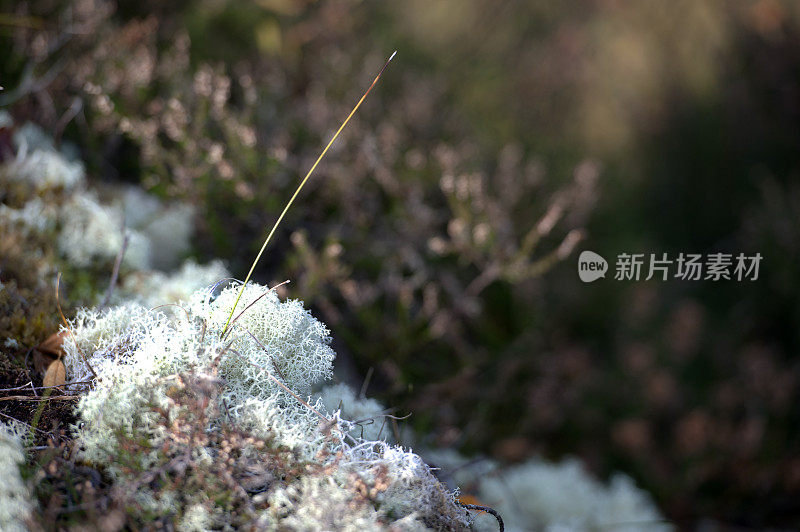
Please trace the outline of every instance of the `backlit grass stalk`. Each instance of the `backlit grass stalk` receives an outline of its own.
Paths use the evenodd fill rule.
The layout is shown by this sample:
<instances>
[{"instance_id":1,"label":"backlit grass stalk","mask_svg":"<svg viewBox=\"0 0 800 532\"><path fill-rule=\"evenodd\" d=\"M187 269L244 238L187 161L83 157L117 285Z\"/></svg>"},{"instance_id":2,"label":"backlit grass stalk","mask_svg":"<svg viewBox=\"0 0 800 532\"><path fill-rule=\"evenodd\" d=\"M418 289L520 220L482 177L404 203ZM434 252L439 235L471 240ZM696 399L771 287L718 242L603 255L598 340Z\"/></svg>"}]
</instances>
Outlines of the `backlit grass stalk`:
<instances>
[{"instance_id":1,"label":"backlit grass stalk","mask_svg":"<svg viewBox=\"0 0 800 532\"><path fill-rule=\"evenodd\" d=\"M258 262L276 230L296 198L314 171L333 143L342 131L363 102L369 93L376 84L383 72L397 52L395 51L386 62L369 87L362 96L323 150L297 188L273 226L266 238L260 250L252 264L248 273L242 285L239 290L238 294L221 335L224 337L229 327L236 308L243 292Z\"/></svg>"}]
</instances>

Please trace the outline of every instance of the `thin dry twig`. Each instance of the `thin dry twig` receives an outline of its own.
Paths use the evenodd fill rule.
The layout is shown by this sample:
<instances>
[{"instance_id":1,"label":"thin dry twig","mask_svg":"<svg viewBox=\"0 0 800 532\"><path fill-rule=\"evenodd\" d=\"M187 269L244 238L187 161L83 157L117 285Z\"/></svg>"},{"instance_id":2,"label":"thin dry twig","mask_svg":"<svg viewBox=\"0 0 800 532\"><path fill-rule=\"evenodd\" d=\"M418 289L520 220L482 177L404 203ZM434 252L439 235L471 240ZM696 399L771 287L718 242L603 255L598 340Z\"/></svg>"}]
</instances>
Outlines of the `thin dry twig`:
<instances>
[{"instance_id":1,"label":"thin dry twig","mask_svg":"<svg viewBox=\"0 0 800 532\"><path fill-rule=\"evenodd\" d=\"M359 394L359 398L364 399L366 395L366 391L369 385L372 376L374 371L374 367L370 366L363 382Z\"/></svg>"},{"instance_id":2,"label":"thin dry twig","mask_svg":"<svg viewBox=\"0 0 800 532\"><path fill-rule=\"evenodd\" d=\"M225 349L239 357L247 363L265 372L270 379L272 380L304 406L314 413L327 423L331 423L331 420L329 419L314 408L301 398L287 386L272 374L270 371L263 367L248 360L234 349L230 348Z\"/></svg>"},{"instance_id":3,"label":"thin dry twig","mask_svg":"<svg viewBox=\"0 0 800 532\"><path fill-rule=\"evenodd\" d=\"M78 395L71 395L67 396L58 396L42 397L20 396L10 396L0 397L0 401L18 400L23 401L41 402L45 401L56 400L66 400L79 399L82 397Z\"/></svg>"},{"instance_id":4,"label":"thin dry twig","mask_svg":"<svg viewBox=\"0 0 800 532\"><path fill-rule=\"evenodd\" d=\"M17 422L44 434L51 434L48 432L34 427L28 423L25 422L4 413L0 412L0 416L2 416Z\"/></svg>"},{"instance_id":5,"label":"thin dry twig","mask_svg":"<svg viewBox=\"0 0 800 532\"><path fill-rule=\"evenodd\" d=\"M0 389L0 392L2 392L17 391L26 389L30 387L35 390L35 386L34 388L33 385L32 381L30 381L25 384L17 387L7 388Z\"/></svg>"},{"instance_id":6,"label":"thin dry twig","mask_svg":"<svg viewBox=\"0 0 800 532\"><path fill-rule=\"evenodd\" d=\"M245 329L246 331L261 348L265 353L268 353L266 347L253 335L251 331ZM276 372L282 381L286 381L287 380L273 360L273 366Z\"/></svg>"},{"instance_id":7,"label":"thin dry twig","mask_svg":"<svg viewBox=\"0 0 800 532\"><path fill-rule=\"evenodd\" d=\"M103 300L100 305L100 308L107 306L112 295L118 278L119 271L124 255L129 243L129 234L126 234L123 226L123 241L120 249L116 257L112 272L110 283Z\"/></svg>"},{"instance_id":8,"label":"thin dry twig","mask_svg":"<svg viewBox=\"0 0 800 532\"><path fill-rule=\"evenodd\" d=\"M378 418L391 419L401 421L409 418L412 414L410 413L404 416L399 417L387 412L383 412L374 416L363 418L359 420L352 421L352 423L357 424L369 422L374 422Z\"/></svg>"},{"instance_id":9,"label":"thin dry twig","mask_svg":"<svg viewBox=\"0 0 800 532\"><path fill-rule=\"evenodd\" d=\"M75 95L69 107L62 115L54 127L54 140L57 146L61 146L61 138L65 128L81 111L83 108L83 100L79 97Z\"/></svg>"},{"instance_id":10,"label":"thin dry twig","mask_svg":"<svg viewBox=\"0 0 800 532\"><path fill-rule=\"evenodd\" d=\"M25 385L17 387L9 388L0 388L0 392L4 392L17 391L29 388L29 385L32 390L44 390L58 388L65 385L51 386L31 386L32 383L26 383ZM64 383L69 385L76 384L91 384L93 381L78 381L74 382Z\"/></svg>"},{"instance_id":11,"label":"thin dry twig","mask_svg":"<svg viewBox=\"0 0 800 532\"><path fill-rule=\"evenodd\" d=\"M504 532L504 523L501 516L497 511L492 508L485 506L469 504L465 504L458 501L455 501L458 505L468 510L477 510L489 513L489 514L493 515L498 522L500 532Z\"/></svg>"},{"instance_id":12,"label":"thin dry twig","mask_svg":"<svg viewBox=\"0 0 800 532\"><path fill-rule=\"evenodd\" d=\"M5 107L30 94L35 94L40 92L49 86L65 68L65 62L59 61L52 65L41 77L36 77L34 71L34 65L32 62L25 66L23 71L22 80L17 87L12 90L6 91L0 98L0 107Z\"/></svg>"},{"instance_id":13,"label":"thin dry twig","mask_svg":"<svg viewBox=\"0 0 800 532\"><path fill-rule=\"evenodd\" d=\"M379 440L386 424L386 421L390 419L394 422L408 419L412 414L410 413L405 416L398 417L388 413L382 413L372 417L364 418L359 420L351 421L352 424L358 426L361 430L361 437L363 440L363 435L364 427L375 423L375 419L379 417L383 419L382 424L377 436ZM341 409L341 401L340 403L339 409Z\"/></svg>"}]
</instances>

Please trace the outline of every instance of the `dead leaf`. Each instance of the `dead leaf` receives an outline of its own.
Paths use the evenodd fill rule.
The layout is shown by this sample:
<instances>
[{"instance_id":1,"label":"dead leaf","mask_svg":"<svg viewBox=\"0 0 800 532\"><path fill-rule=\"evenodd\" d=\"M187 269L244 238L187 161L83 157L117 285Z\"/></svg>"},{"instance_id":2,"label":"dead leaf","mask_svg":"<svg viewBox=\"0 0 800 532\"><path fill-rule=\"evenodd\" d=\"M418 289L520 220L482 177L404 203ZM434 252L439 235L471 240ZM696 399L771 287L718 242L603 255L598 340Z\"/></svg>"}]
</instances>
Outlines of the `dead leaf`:
<instances>
[{"instance_id":1,"label":"dead leaf","mask_svg":"<svg viewBox=\"0 0 800 532\"><path fill-rule=\"evenodd\" d=\"M37 349L35 347L32 351L32 355L33 363L35 369L39 374L43 376L52 362L58 358L57 356L48 353L48 354L43 353Z\"/></svg>"},{"instance_id":2,"label":"dead leaf","mask_svg":"<svg viewBox=\"0 0 800 532\"><path fill-rule=\"evenodd\" d=\"M47 387L64 385L66 381L66 370L64 364L59 360L54 360L49 366L45 374L43 381L43 386Z\"/></svg>"},{"instance_id":3,"label":"dead leaf","mask_svg":"<svg viewBox=\"0 0 800 532\"><path fill-rule=\"evenodd\" d=\"M472 505L485 506L483 502L475 496L466 493L464 494L460 494L456 499L459 503L468 505Z\"/></svg>"},{"instance_id":4,"label":"dead leaf","mask_svg":"<svg viewBox=\"0 0 800 532\"><path fill-rule=\"evenodd\" d=\"M55 359L64 355L63 347L63 343L69 333L67 330L63 330L49 336L46 340L36 347L41 353L53 355Z\"/></svg>"},{"instance_id":5,"label":"dead leaf","mask_svg":"<svg viewBox=\"0 0 800 532\"><path fill-rule=\"evenodd\" d=\"M33 349L33 362L35 370L41 375L45 375L48 369L54 360L60 359L64 356L63 343L69 333L68 331L63 330L49 336L46 340Z\"/></svg>"}]
</instances>

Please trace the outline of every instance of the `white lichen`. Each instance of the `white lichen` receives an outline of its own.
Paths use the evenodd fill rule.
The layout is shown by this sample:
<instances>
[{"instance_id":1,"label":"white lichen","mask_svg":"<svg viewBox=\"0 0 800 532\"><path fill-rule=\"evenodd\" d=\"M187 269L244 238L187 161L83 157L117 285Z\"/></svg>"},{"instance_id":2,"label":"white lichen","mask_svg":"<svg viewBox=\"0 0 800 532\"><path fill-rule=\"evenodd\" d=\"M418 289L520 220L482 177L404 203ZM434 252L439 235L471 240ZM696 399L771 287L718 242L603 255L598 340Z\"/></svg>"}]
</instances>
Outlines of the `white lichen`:
<instances>
[{"instance_id":1,"label":"white lichen","mask_svg":"<svg viewBox=\"0 0 800 532\"><path fill-rule=\"evenodd\" d=\"M128 187L121 192L121 207L126 227L143 235L149 243L151 252L149 267L166 272L177 267L190 249L190 242L194 229L193 219L195 211L192 206L184 203L163 203L153 196L136 187Z\"/></svg>"},{"instance_id":2,"label":"white lichen","mask_svg":"<svg viewBox=\"0 0 800 532\"><path fill-rule=\"evenodd\" d=\"M26 521L29 517L33 508L29 488L21 476L20 468L25 462L24 444L26 439L26 431L23 425L0 423L0 469L3 473L3 481L0 485L0 530L11 532L23 532L27 530Z\"/></svg>"},{"instance_id":3,"label":"white lichen","mask_svg":"<svg viewBox=\"0 0 800 532\"><path fill-rule=\"evenodd\" d=\"M16 231L20 231L24 234L44 234L54 230L57 224L58 218L58 209L52 204L42 201L40 198L36 197L23 204L22 208L15 209L4 204L0 205L0 224L7 227L13 225Z\"/></svg>"},{"instance_id":4,"label":"white lichen","mask_svg":"<svg viewBox=\"0 0 800 532\"><path fill-rule=\"evenodd\" d=\"M224 358L222 369L230 383L230 394L243 398L251 397L264 399L280 391L279 386L265 376L265 371L271 372L296 393L307 394L313 385L331 378L335 354L329 345L331 340L327 327L312 316L299 300L280 301L274 291L251 283L246 287L239 301L235 315L226 335L226 343L235 354ZM188 311L203 319L210 334L220 336L224 331L239 292L238 285L226 287L216 298L209 292L198 292L189 300Z\"/></svg>"},{"instance_id":5,"label":"white lichen","mask_svg":"<svg viewBox=\"0 0 800 532\"><path fill-rule=\"evenodd\" d=\"M417 455L401 448L378 442L361 442L355 446L342 445L338 466L325 476L311 476L272 493L269 500L268 523L288 526L290 530L366 529L371 530L458 530L467 528L466 512L455 504L453 493L448 492Z\"/></svg>"},{"instance_id":6,"label":"white lichen","mask_svg":"<svg viewBox=\"0 0 800 532\"><path fill-rule=\"evenodd\" d=\"M212 517L209 513L205 505L200 503L196 503L187 508L181 520L177 525L177 529L183 532L200 532L212 529L213 521Z\"/></svg>"},{"instance_id":7,"label":"white lichen","mask_svg":"<svg viewBox=\"0 0 800 532\"><path fill-rule=\"evenodd\" d=\"M290 447L306 446L315 441L308 435L317 430L318 419L314 413L291 398L268 376L268 371L294 391L301 394L312 385L330 376L334 354L328 344L330 339L326 328L306 311L298 301L281 301L266 288L253 285L245 290L240 309L250 306L234 325L229 336L223 341L221 333L236 293L236 286L228 287L215 299L208 290L196 293L184 309L176 308L168 316L164 309L153 311L138 304L129 304L101 312L84 309L78 312L65 343L65 363L73 389L81 389L81 383L93 380L93 389L81 398L78 409L83 420L82 439L88 455L100 460L108 451L108 442L115 429L132 430L133 424L148 421L139 419L138 413L148 399L146 395L159 379L185 371L207 368L225 345L218 369L227 382L223 395L229 413L255 429L261 428L278 436L280 442ZM257 295L266 294L256 301Z\"/></svg>"},{"instance_id":8,"label":"white lichen","mask_svg":"<svg viewBox=\"0 0 800 532\"><path fill-rule=\"evenodd\" d=\"M356 397L354 390L346 384L342 383L324 387L320 392L320 399L328 413L334 414L338 412L340 417L354 423L350 434L368 440L389 440L392 432L391 425L391 420L385 416L386 410L379 402L373 399Z\"/></svg>"},{"instance_id":9,"label":"white lichen","mask_svg":"<svg viewBox=\"0 0 800 532\"><path fill-rule=\"evenodd\" d=\"M615 474L607 485L593 477L578 459L567 459L559 463L552 463L536 458L519 465L503 468L489 460L468 460L452 451L425 452L426 458L441 468L440 476L455 484L465 487L468 494L499 512L509 532L532 530L555 531L598 531L611 530L634 531L666 531L672 528L666 523L648 494L637 487L631 479L621 474ZM484 513L476 516L473 526L477 531L497 531L497 522L493 516Z\"/></svg>"},{"instance_id":10,"label":"white lichen","mask_svg":"<svg viewBox=\"0 0 800 532\"><path fill-rule=\"evenodd\" d=\"M325 481L305 477L274 489L273 497L290 501L262 516L267 521L280 518L282 525L294 530L312 530L341 517L341 526L374 527L398 523L396 529L413 529L423 525L433 528L456 528L466 526L466 513L454 503L453 494L444 488L417 454L379 441L366 440L355 434L353 422L339 419L340 412L326 420L321 418L328 410L321 400L297 400L311 388L329 378L334 357L327 328L303 308L301 301L282 301L264 286L247 286L227 333L222 334L239 286L225 287L216 297L210 289L197 291L182 308L152 310L134 303L102 311L80 310L63 347L72 391L84 391L77 408L81 423L78 433L82 458L105 468L117 480L125 477L115 461L121 435L143 435L151 441L152 452L136 456L140 467L147 468L156 462L159 443L170 437L152 409L153 405L169 413L172 404L167 393L183 373L208 371L213 365L224 384L218 398L226 417L241 429L293 453L297 460L329 468L333 475ZM325 394L333 401L334 395L372 415L380 411L380 404L356 400L351 391L340 387ZM204 519L201 511L184 518L187 530ZM279 379L293 394L276 385L272 377ZM331 506L320 507L323 495ZM359 491L363 485L369 488L366 494ZM91 381L91 388L77 383ZM149 502L160 505L161 498Z\"/></svg>"},{"instance_id":11,"label":"white lichen","mask_svg":"<svg viewBox=\"0 0 800 532\"><path fill-rule=\"evenodd\" d=\"M189 252L193 229L194 207L183 203L165 203L135 187L107 187L111 197L108 203L101 203L94 192L87 191L85 171L82 163L69 157L66 149L56 149L51 138L35 124L25 123L17 126L12 137L13 153L0 167L0 185L14 188L19 204L13 207L0 205L0 223L4 225L15 224L15 229L21 229L51 238L55 235L61 255L76 267L83 268L100 263L106 268L123 247L123 239L127 239L123 265L126 270L140 271L154 269L168 271L176 268ZM0 123L5 127L15 127L9 113L0 112Z\"/></svg>"},{"instance_id":12,"label":"white lichen","mask_svg":"<svg viewBox=\"0 0 800 532\"><path fill-rule=\"evenodd\" d=\"M380 520L380 514L370 505L357 499L357 494L343 486L342 482L335 477L327 476L307 476L283 489L275 491L269 499L270 510L263 518L262 525L268 528L284 527L288 530L300 531L339 530L353 532L368 530L386 530L386 523Z\"/></svg>"},{"instance_id":13,"label":"white lichen","mask_svg":"<svg viewBox=\"0 0 800 532\"><path fill-rule=\"evenodd\" d=\"M454 494L446 490L418 454L400 447L387 444L376 445L372 442L361 445L357 452L353 452L353 464L357 466L371 461L372 467L368 471L384 471L390 481L386 490L378 494L376 499L385 515L400 517L416 514L417 518L428 526L435 529L452 529L466 524L466 512L455 504ZM359 453L365 453L359 461Z\"/></svg>"},{"instance_id":14,"label":"white lichen","mask_svg":"<svg viewBox=\"0 0 800 532\"><path fill-rule=\"evenodd\" d=\"M14 136L16 147L16 156L0 167L0 177L8 182L24 184L30 186L37 192L42 192L48 190L68 190L76 188L85 181L85 171L83 165L78 161L71 161L53 147L49 141L45 141L37 128L30 126L23 126Z\"/></svg>"},{"instance_id":15,"label":"white lichen","mask_svg":"<svg viewBox=\"0 0 800 532\"><path fill-rule=\"evenodd\" d=\"M61 211L61 229L58 239L58 249L69 262L76 266L84 268L98 261L109 262L115 258L123 247L123 243L127 235L128 241L123 260L123 265L130 269L139 270L149 269L150 263L151 246L149 241L142 233L124 228L122 211L117 207L101 204L94 193L88 192L73 195Z\"/></svg>"},{"instance_id":16,"label":"white lichen","mask_svg":"<svg viewBox=\"0 0 800 532\"><path fill-rule=\"evenodd\" d=\"M126 275L121 287L115 292L115 300L119 303L126 301L133 301L151 308L163 305L183 302L188 300L193 293L197 291L229 278L230 274L222 261L216 260L204 265L199 265L196 261L189 259L183 263L179 269L168 274L158 271L136 271Z\"/></svg>"},{"instance_id":17,"label":"white lichen","mask_svg":"<svg viewBox=\"0 0 800 532\"><path fill-rule=\"evenodd\" d=\"M161 407L167 402L164 394L150 394L159 386L165 390L169 384L162 378L208 361L200 348L200 336L194 325L184 320L173 320L162 312L155 312L131 303L102 312L80 310L64 343L65 355L64 359L72 390L88 389L87 383L92 382L92 390L83 395L77 407L83 421L80 436L87 460L103 463L117 451L114 434L120 431L131 435L135 430L148 431L155 421L155 415L146 407L154 399Z\"/></svg>"}]
</instances>

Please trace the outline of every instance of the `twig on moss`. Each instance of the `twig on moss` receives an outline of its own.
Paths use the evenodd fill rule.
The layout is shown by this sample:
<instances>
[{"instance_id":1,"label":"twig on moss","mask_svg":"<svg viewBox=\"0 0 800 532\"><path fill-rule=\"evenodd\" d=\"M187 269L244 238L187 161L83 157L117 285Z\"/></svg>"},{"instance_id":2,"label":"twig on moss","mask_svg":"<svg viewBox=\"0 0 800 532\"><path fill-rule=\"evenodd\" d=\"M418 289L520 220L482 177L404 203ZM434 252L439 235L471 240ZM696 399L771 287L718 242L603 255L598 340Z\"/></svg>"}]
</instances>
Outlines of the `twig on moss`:
<instances>
[{"instance_id":1,"label":"twig on moss","mask_svg":"<svg viewBox=\"0 0 800 532\"><path fill-rule=\"evenodd\" d=\"M41 397L21 396L10 396L0 397L0 401L18 400L22 401L43 402L54 400L66 400L79 399L82 397L78 395L62 395L60 396L45 396Z\"/></svg>"},{"instance_id":2,"label":"twig on moss","mask_svg":"<svg viewBox=\"0 0 800 532\"><path fill-rule=\"evenodd\" d=\"M470 504L466 504L456 501L456 504L468 510L478 510L483 511L490 514L495 517L498 522L500 532L504 532L504 523L501 516L497 511L492 508L485 506Z\"/></svg>"},{"instance_id":3,"label":"twig on moss","mask_svg":"<svg viewBox=\"0 0 800 532\"><path fill-rule=\"evenodd\" d=\"M10 388L0 388L0 392L18 391L19 390L27 389L32 383L28 383L22 386ZM65 385L61 384L63 385L49 386L30 386L34 392L34 394L36 390L44 390L56 388L60 388ZM69 385L76 384L91 384L93 381L77 381L68 383ZM38 397L38 395L35 396Z\"/></svg>"},{"instance_id":4,"label":"twig on moss","mask_svg":"<svg viewBox=\"0 0 800 532\"><path fill-rule=\"evenodd\" d=\"M223 396L222 400L222 404L224 409L225 415L229 423L233 424L233 420L230 415L229 408L227 402Z\"/></svg>"},{"instance_id":5,"label":"twig on moss","mask_svg":"<svg viewBox=\"0 0 800 532\"><path fill-rule=\"evenodd\" d=\"M123 226L123 233L124 233L122 245L116 257L112 272L110 283L103 300L99 306L101 308L107 306L113 293L118 277L120 267L126 250L129 243L129 235L125 232Z\"/></svg>"},{"instance_id":6,"label":"twig on moss","mask_svg":"<svg viewBox=\"0 0 800 532\"><path fill-rule=\"evenodd\" d=\"M363 382L359 394L359 398L364 399L366 395L366 391L369 385L372 376L374 371L374 367L370 366Z\"/></svg>"},{"instance_id":7,"label":"twig on moss","mask_svg":"<svg viewBox=\"0 0 800 532\"><path fill-rule=\"evenodd\" d=\"M263 371L272 380L304 406L328 423L332 421L329 419L301 398L287 386L277 378L267 369L249 360L232 348L228 347L225 351L229 351L237 356L247 363ZM256 339L260 346L265 349L263 345Z\"/></svg>"},{"instance_id":8,"label":"twig on moss","mask_svg":"<svg viewBox=\"0 0 800 532\"><path fill-rule=\"evenodd\" d=\"M35 430L44 434L49 434L49 432L36 428L25 422L4 413L0 412L0 416L2 416L29 427Z\"/></svg>"},{"instance_id":9,"label":"twig on moss","mask_svg":"<svg viewBox=\"0 0 800 532\"><path fill-rule=\"evenodd\" d=\"M245 329L246 331L261 348L265 353L268 353L265 346L253 335L251 331ZM278 375L282 381L286 382L286 379L275 362L270 358L272 362L273 367Z\"/></svg>"},{"instance_id":10,"label":"twig on moss","mask_svg":"<svg viewBox=\"0 0 800 532\"><path fill-rule=\"evenodd\" d=\"M30 381L25 384L24 385L10 388L0 388L0 392L2 392L17 391L26 389L30 387L35 392L36 387L34 387L32 381Z\"/></svg>"}]
</instances>

